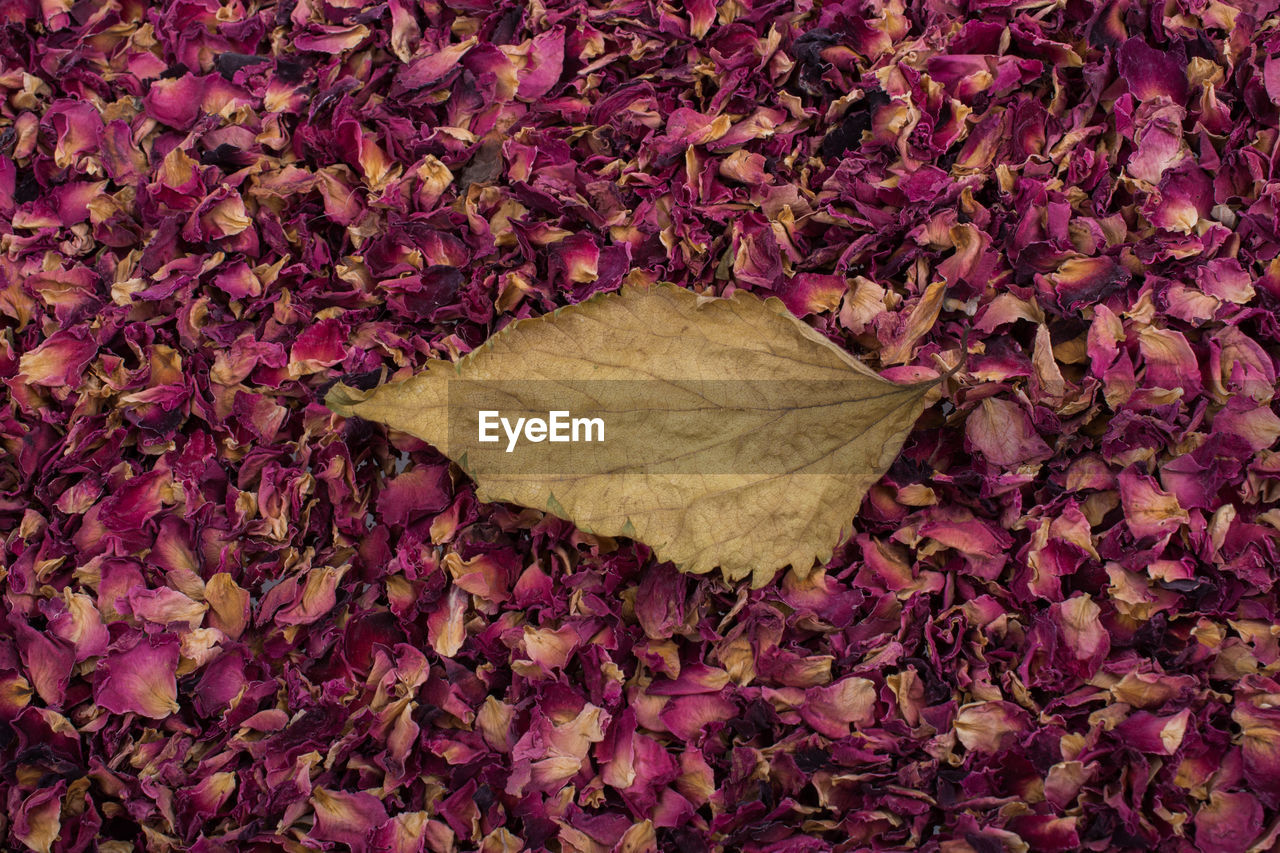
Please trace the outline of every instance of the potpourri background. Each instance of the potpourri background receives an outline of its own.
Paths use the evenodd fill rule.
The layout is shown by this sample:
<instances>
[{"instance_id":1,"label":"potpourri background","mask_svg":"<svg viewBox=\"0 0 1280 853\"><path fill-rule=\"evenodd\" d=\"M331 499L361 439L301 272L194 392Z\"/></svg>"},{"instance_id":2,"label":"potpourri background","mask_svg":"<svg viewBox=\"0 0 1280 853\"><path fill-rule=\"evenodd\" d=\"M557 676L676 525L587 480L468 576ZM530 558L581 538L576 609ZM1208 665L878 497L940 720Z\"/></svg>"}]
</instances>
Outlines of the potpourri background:
<instances>
[{"instance_id":1,"label":"potpourri background","mask_svg":"<svg viewBox=\"0 0 1280 853\"><path fill-rule=\"evenodd\" d=\"M4 849L50 851L871 851L1274 850L1280 835L1280 513L1275 394L1280 302L1280 22L1275 3L1196 1L638 2L2 0L0 17L0 793ZM431 448L322 406L332 383L372 384L466 352L505 324L635 282L664 280L710 294L740 288L771 296L891 379L958 363L967 329L968 360L857 513L854 533L824 569L755 589L657 564L642 544L593 538L548 515L474 501L474 487Z\"/></svg>"}]
</instances>

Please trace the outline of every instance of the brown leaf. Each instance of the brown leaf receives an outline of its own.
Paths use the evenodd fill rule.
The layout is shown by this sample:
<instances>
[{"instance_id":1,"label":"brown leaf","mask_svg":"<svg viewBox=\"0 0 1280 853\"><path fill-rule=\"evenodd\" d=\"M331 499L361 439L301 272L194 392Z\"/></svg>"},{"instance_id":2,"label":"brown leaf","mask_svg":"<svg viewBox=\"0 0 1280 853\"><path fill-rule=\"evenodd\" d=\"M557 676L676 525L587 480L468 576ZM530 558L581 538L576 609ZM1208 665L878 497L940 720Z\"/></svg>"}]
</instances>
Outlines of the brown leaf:
<instances>
[{"instance_id":1,"label":"brown leaf","mask_svg":"<svg viewBox=\"0 0 1280 853\"><path fill-rule=\"evenodd\" d=\"M667 285L631 288L510 325L455 364L437 360L415 375L364 392L337 384L325 401L337 413L381 422L433 444L475 478L481 501L505 501L555 513L593 534L634 537L687 572L703 573L719 566L730 581L750 575L758 587L789 564L803 577L845 537L863 496L894 461L936 381L902 385L885 380L788 312L776 298L765 301L741 290L730 298L712 298ZM519 417L545 419L553 409L602 422L603 441L582 442L510 441L505 427L497 430L499 441L480 442L480 410L499 411L511 427Z\"/></svg>"}]
</instances>

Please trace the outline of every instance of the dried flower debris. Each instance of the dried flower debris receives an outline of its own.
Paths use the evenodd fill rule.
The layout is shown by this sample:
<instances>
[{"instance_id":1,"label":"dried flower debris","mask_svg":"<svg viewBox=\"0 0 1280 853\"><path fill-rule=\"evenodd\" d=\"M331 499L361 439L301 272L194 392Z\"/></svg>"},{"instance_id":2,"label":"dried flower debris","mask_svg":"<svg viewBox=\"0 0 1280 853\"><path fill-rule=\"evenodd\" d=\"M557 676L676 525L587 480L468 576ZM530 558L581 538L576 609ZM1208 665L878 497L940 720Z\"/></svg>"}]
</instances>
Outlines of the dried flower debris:
<instances>
[{"instance_id":1,"label":"dried flower debris","mask_svg":"<svg viewBox=\"0 0 1280 853\"><path fill-rule=\"evenodd\" d=\"M1280 840L1280 507L1277 177L1280 32L1275 4L1240 0L953 4L921 0L480 3L467 0L5 2L0 5L0 518L0 831L5 849L49 851L821 851L1270 851ZM968 356L947 400L929 407L828 564L755 588L681 574L632 540L590 536L547 514L476 501L474 485L426 443L325 409L324 393L339 381L362 389L466 353L507 324L634 283L660 281L722 296L738 288L781 299L792 313L896 382Z\"/></svg>"}]
</instances>

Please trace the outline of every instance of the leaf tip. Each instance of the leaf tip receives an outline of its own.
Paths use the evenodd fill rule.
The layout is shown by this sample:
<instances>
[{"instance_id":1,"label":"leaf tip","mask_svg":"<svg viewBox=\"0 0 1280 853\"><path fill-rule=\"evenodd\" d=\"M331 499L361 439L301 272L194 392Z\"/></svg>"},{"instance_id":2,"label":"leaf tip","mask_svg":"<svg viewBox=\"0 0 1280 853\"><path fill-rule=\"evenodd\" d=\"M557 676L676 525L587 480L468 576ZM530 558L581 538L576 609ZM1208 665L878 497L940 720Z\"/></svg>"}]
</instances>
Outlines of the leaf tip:
<instances>
[{"instance_id":1,"label":"leaf tip","mask_svg":"<svg viewBox=\"0 0 1280 853\"><path fill-rule=\"evenodd\" d=\"M325 398L325 405L332 411L340 416L349 418L356 414L355 408L371 396L372 391L364 391L338 382L329 390Z\"/></svg>"}]
</instances>

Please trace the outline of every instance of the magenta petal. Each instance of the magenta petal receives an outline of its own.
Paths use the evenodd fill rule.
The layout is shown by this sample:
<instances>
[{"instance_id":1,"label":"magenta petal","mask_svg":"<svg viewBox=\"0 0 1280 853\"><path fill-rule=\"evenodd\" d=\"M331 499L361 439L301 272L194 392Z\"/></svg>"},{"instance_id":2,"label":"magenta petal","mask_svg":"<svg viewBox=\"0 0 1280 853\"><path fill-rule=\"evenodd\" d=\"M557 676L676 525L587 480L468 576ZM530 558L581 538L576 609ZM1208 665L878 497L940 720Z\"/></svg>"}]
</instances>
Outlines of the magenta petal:
<instances>
[{"instance_id":1,"label":"magenta petal","mask_svg":"<svg viewBox=\"0 0 1280 853\"><path fill-rule=\"evenodd\" d=\"M846 280L841 276L810 273L803 273L789 279L780 296L783 302L792 313L801 317L830 311L838 307L848 288Z\"/></svg>"},{"instance_id":2,"label":"magenta petal","mask_svg":"<svg viewBox=\"0 0 1280 853\"><path fill-rule=\"evenodd\" d=\"M289 368L291 375L300 376L313 373L342 361L346 354L347 328L338 319L328 319L309 325L297 338L290 349Z\"/></svg>"},{"instance_id":3,"label":"magenta petal","mask_svg":"<svg viewBox=\"0 0 1280 853\"><path fill-rule=\"evenodd\" d=\"M66 609L49 621L49 632L74 645L76 662L101 655L106 651L110 639L108 631L92 598L87 595L66 591L63 598Z\"/></svg>"},{"instance_id":4,"label":"magenta petal","mask_svg":"<svg viewBox=\"0 0 1280 853\"><path fill-rule=\"evenodd\" d=\"M983 400L966 421L965 436L972 448L994 465L1011 468L1024 463L1046 458L1051 454L1051 450L1035 431L1030 418L1022 407L1011 401L999 398L990 397Z\"/></svg>"},{"instance_id":5,"label":"magenta petal","mask_svg":"<svg viewBox=\"0 0 1280 853\"><path fill-rule=\"evenodd\" d=\"M207 818L217 815L236 789L236 775L231 772L218 772L210 775L177 795L176 799L187 807L193 815Z\"/></svg>"},{"instance_id":6,"label":"magenta petal","mask_svg":"<svg viewBox=\"0 0 1280 853\"><path fill-rule=\"evenodd\" d=\"M452 846L453 833L442 821L430 819L425 811L413 812L403 812L392 817L375 830L370 840L371 848L379 853L421 853L425 850L445 850Z\"/></svg>"},{"instance_id":7,"label":"magenta petal","mask_svg":"<svg viewBox=\"0 0 1280 853\"><path fill-rule=\"evenodd\" d=\"M75 659L74 649L68 644L34 629L15 615L10 615L10 622L23 665L38 696L47 704L54 707L60 706L65 696Z\"/></svg>"},{"instance_id":8,"label":"magenta petal","mask_svg":"<svg viewBox=\"0 0 1280 853\"><path fill-rule=\"evenodd\" d=\"M294 43L299 50L336 54L353 49L365 40L369 34L369 29L363 25L341 26L317 25L313 24L306 34L298 36Z\"/></svg>"},{"instance_id":9,"label":"magenta petal","mask_svg":"<svg viewBox=\"0 0 1280 853\"><path fill-rule=\"evenodd\" d=\"M205 79L189 74L176 78L167 78L154 81L143 101L149 114L160 121L173 127L184 130L194 124L199 113L205 90Z\"/></svg>"},{"instance_id":10,"label":"magenta petal","mask_svg":"<svg viewBox=\"0 0 1280 853\"><path fill-rule=\"evenodd\" d=\"M1176 498L1158 487L1153 479L1132 469L1127 469L1119 475L1120 496L1125 512L1126 523L1135 536L1142 537L1147 536L1160 537L1170 533L1189 520L1186 510L1180 506Z\"/></svg>"},{"instance_id":11,"label":"magenta petal","mask_svg":"<svg viewBox=\"0 0 1280 853\"><path fill-rule=\"evenodd\" d=\"M1264 809L1255 796L1246 792L1233 793L1214 791L1207 803L1200 806L1194 817L1195 836L1198 849L1204 853L1243 853L1251 847L1261 831L1264 819Z\"/></svg>"},{"instance_id":12,"label":"magenta petal","mask_svg":"<svg viewBox=\"0 0 1280 853\"><path fill-rule=\"evenodd\" d=\"M733 271L737 279L748 285L772 290L780 282L782 274L781 252L777 238L768 222L761 216L752 214L735 222L733 244L734 254Z\"/></svg>"},{"instance_id":13,"label":"magenta petal","mask_svg":"<svg viewBox=\"0 0 1280 853\"><path fill-rule=\"evenodd\" d=\"M738 712L738 705L728 697L717 694L701 694L675 698L661 714L662 721L673 734L682 739L690 739L697 736L707 725L732 719Z\"/></svg>"},{"instance_id":14,"label":"magenta petal","mask_svg":"<svg viewBox=\"0 0 1280 853\"><path fill-rule=\"evenodd\" d=\"M108 653L99 670L94 696L96 703L107 710L117 714L134 713L153 718L163 718L178 711L176 676L179 655L177 640L170 637L165 639L140 637L130 649Z\"/></svg>"},{"instance_id":15,"label":"magenta petal","mask_svg":"<svg viewBox=\"0 0 1280 853\"><path fill-rule=\"evenodd\" d=\"M1026 815L1015 818L1010 824L1020 838L1030 845L1030 849L1047 853L1063 853L1080 849L1081 842L1077 817L1054 817L1047 815Z\"/></svg>"},{"instance_id":16,"label":"magenta petal","mask_svg":"<svg viewBox=\"0 0 1280 853\"><path fill-rule=\"evenodd\" d=\"M160 625L168 625L172 623L184 623L190 627L194 627L200 623L207 608L205 604L197 602L177 590L166 588L151 590L131 589L128 598L129 610L136 618Z\"/></svg>"},{"instance_id":17,"label":"magenta petal","mask_svg":"<svg viewBox=\"0 0 1280 853\"><path fill-rule=\"evenodd\" d=\"M314 788L310 801L316 820L311 834L316 840L338 842L349 846L353 853L364 853L371 850L369 842L373 830L387 821L388 815L381 801L371 794Z\"/></svg>"},{"instance_id":18,"label":"magenta petal","mask_svg":"<svg viewBox=\"0 0 1280 853\"><path fill-rule=\"evenodd\" d=\"M552 269L567 280L565 284L574 283L587 283L595 281L598 277L600 252L599 247L588 235L571 235L558 243L551 265Z\"/></svg>"},{"instance_id":19,"label":"magenta petal","mask_svg":"<svg viewBox=\"0 0 1280 853\"><path fill-rule=\"evenodd\" d=\"M336 591L338 584L349 567L345 566L337 568L326 567L312 569L307 574L292 603L277 612L275 616L275 623L282 625L301 625L313 623L325 616L336 605Z\"/></svg>"},{"instance_id":20,"label":"magenta petal","mask_svg":"<svg viewBox=\"0 0 1280 853\"><path fill-rule=\"evenodd\" d=\"M1053 605L1051 611L1058 626L1068 665L1083 678L1093 677L1111 649L1111 636L1102 622L1102 609L1088 597L1077 594L1066 600Z\"/></svg>"},{"instance_id":21,"label":"magenta petal","mask_svg":"<svg viewBox=\"0 0 1280 853\"><path fill-rule=\"evenodd\" d=\"M814 730L828 737L837 738L847 737L851 732L850 727L870 724L874 719L876 698L874 686L867 678L849 677L827 686L807 689L804 703L801 707L801 716Z\"/></svg>"},{"instance_id":22,"label":"magenta petal","mask_svg":"<svg viewBox=\"0 0 1280 853\"><path fill-rule=\"evenodd\" d=\"M77 165L82 156L97 149L103 129L103 122L99 111L91 104L79 101L61 100L51 106L45 114L45 120L50 124L56 137L54 152L54 163L63 167Z\"/></svg>"},{"instance_id":23,"label":"magenta petal","mask_svg":"<svg viewBox=\"0 0 1280 853\"><path fill-rule=\"evenodd\" d=\"M1188 708L1178 713L1170 716L1161 716L1145 711L1137 711L1121 723L1116 729L1116 734L1127 744L1140 751L1170 756L1178 750L1187 734L1192 714Z\"/></svg>"},{"instance_id":24,"label":"magenta petal","mask_svg":"<svg viewBox=\"0 0 1280 853\"><path fill-rule=\"evenodd\" d=\"M1004 701L986 701L967 704L959 709L954 722L957 739L968 750L980 752L998 752L1012 747L1028 727L1028 717L1023 709L1012 703Z\"/></svg>"},{"instance_id":25,"label":"magenta petal","mask_svg":"<svg viewBox=\"0 0 1280 853\"><path fill-rule=\"evenodd\" d=\"M1176 330L1151 328L1142 329L1138 335L1139 349L1146 367L1145 384L1166 389L1180 388L1189 394L1197 393L1202 385L1199 360L1184 335Z\"/></svg>"},{"instance_id":26,"label":"magenta petal","mask_svg":"<svg viewBox=\"0 0 1280 853\"><path fill-rule=\"evenodd\" d=\"M52 853L54 843L59 839L62 824L60 818L63 797L67 784L65 780L60 780L54 784L32 793L23 800L13 816L12 832L14 837L35 853Z\"/></svg>"},{"instance_id":27,"label":"magenta petal","mask_svg":"<svg viewBox=\"0 0 1280 853\"><path fill-rule=\"evenodd\" d=\"M171 480L166 471L154 470L129 479L101 501L103 523L112 530L120 533L138 531L158 515L163 504L172 497Z\"/></svg>"},{"instance_id":28,"label":"magenta petal","mask_svg":"<svg viewBox=\"0 0 1280 853\"><path fill-rule=\"evenodd\" d=\"M238 652L231 652L220 656L204 667L194 691L194 706L201 715L210 715L226 709L248 684L244 656ZM247 720L240 725L250 725Z\"/></svg>"},{"instance_id":29,"label":"magenta petal","mask_svg":"<svg viewBox=\"0 0 1280 853\"><path fill-rule=\"evenodd\" d=\"M23 355L19 365L22 375L27 382L45 386L77 386L84 370L99 348L87 335L85 330L77 329L69 331L58 331L50 336L39 346Z\"/></svg>"},{"instance_id":30,"label":"magenta petal","mask_svg":"<svg viewBox=\"0 0 1280 853\"><path fill-rule=\"evenodd\" d=\"M1121 76L1136 97L1143 100L1163 96L1179 104L1186 100L1188 88L1185 57L1182 53L1180 43L1177 52L1149 46L1141 37L1136 36L1125 40L1118 53L1117 63Z\"/></svg>"},{"instance_id":31,"label":"magenta petal","mask_svg":"<svg viewBox=\"0 0 1280 853\"><path fill-rule=\"evenodd\" d=\"M519 73L518 95L523 99L530 100L541 98L553 89L563 72L565 53L565 30L561 27L555 27L533 38L529 53L529 65Z\"/></svg>"},{"instance_id":32,"label":"magenta petal","mask_svg":"<svg viewBox=\"0 0 1280 853\"><path fill-rule=\"evenodd\" d=\"M1261 405L1246 397L1238 396L1232 398L1224 409L1213 417L1214 428L1242 439L1250 449L1256 452L1272 447L1280 437L1280 418L1269 405Z\"/></svg>"},{"instance_id":33,"label":"magenta petal","mask_svg":"<svg viewBox=\"0 0 1280 853\"><path fill-rule=\"evenodd\" d=\"M1144 207L1144 212L1155 226L1168 230L1189 234L1195 231L1201 219L1209 217L1213 204L1213 190L1210 178L1203 170L1193 165L1184 164L1176 169L1165 172L1160 181L1158 192L1152 196Z\"/></svg>"}]
</instances>

